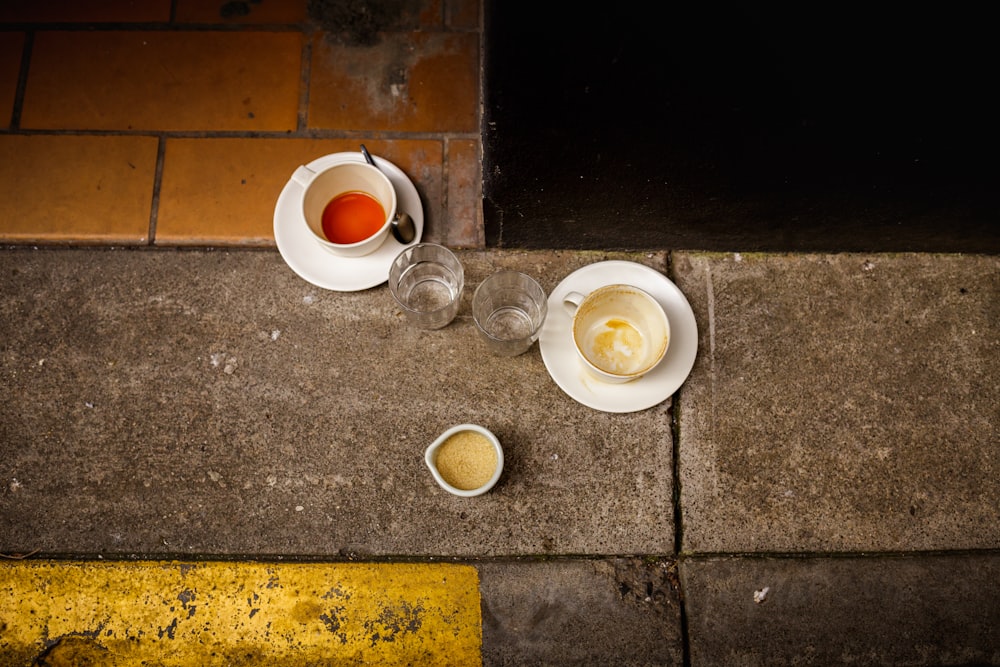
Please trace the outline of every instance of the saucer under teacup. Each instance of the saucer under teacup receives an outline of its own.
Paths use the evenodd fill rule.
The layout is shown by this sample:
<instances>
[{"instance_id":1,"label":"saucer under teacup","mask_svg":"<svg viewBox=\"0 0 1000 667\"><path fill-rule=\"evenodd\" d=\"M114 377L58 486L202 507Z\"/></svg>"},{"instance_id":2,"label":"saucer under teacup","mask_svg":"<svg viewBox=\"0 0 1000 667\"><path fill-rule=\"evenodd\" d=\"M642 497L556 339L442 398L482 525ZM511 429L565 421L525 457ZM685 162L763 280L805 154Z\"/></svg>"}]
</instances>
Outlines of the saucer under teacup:
<instances>
[{"instance_id":1,"label":"saucer under teacup","mask_svg":"<svg viewBox=\"0 0 1000 667\"><path fill-rule=\"evenodd\" d=\"M345 257L335 256L319 245L305 224L298 206L301 185L289 178L277 201L274 214L274 236L279 251L286 264L299 276L315 286L336 291L358 291L375 287L386 282L391 264L401 249L420 242L424 227L424 215L422 203L414 184L401 169L384 158L375 156L377 166L385 172L396 190L399 208L410 213L416 228L416 237L405 247L389 235L375 252L359 257ZM304 166L316 171L344 162L365 162L361 152L341 152L320 157Z\"/></svg>"}]
</instances>

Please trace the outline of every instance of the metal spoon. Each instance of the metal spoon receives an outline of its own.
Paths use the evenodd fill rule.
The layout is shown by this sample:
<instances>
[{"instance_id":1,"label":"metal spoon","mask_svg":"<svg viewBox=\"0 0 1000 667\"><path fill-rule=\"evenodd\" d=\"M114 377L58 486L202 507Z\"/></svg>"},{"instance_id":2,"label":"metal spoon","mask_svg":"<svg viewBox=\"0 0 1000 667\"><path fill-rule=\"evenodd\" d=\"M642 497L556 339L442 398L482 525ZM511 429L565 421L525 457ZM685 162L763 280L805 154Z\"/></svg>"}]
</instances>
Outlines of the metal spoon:
<instances>
[{"instance_id":1,"label":"metal spoon","mask_svg":"<svg viewBox=\"0 0 1000 667\"><path fill-rule=\"evenodd\" d=\"M391 230L397 241L404 245L406 245L413 241L416 235L415 225L410 215L397 207L397 211L391 223ZM365 159L369 164L378 168L374 160L364 145L361 143L360 148Z\"/></svg>"}]
</instances>

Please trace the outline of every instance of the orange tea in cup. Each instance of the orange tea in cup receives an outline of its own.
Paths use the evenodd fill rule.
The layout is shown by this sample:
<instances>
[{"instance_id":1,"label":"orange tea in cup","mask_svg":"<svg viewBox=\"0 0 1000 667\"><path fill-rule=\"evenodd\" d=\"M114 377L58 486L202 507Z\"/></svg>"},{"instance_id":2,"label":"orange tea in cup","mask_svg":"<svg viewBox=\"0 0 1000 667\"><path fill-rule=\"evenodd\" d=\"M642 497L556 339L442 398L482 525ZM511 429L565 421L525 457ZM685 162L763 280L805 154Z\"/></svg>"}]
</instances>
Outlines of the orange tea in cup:
<instances>
[{"instance_id":1,"label":"orange tea in cup","mask_svg":"<svg viewBox=\"0 0 1000 667\"><path fill-rule=\"evenodd\" d=\"M322 228L325 236L330 242L340 244L352 244L365 240L380 230L386 222L386 214L380 201L365 192L355 191L341 194L331 200L324 209L322 215Z\"/></svg>"}]
</instances>

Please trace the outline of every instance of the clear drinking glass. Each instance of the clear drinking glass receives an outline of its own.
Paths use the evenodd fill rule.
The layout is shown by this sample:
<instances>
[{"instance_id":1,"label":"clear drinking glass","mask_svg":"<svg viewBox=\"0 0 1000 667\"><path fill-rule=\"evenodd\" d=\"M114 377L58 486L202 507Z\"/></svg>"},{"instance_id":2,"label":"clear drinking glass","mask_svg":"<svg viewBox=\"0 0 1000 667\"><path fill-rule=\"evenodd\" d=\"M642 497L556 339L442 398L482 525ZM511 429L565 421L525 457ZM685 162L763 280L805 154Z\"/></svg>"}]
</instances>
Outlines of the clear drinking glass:
<instances>
[{"instance_id":1,"label":"clear drinking glass","mask_svg":"<svg viewBox=\"0 0 1000 667\"><path fill-rule=\"evenodd\" d=\"M439 329L449 324L457 314L464 282L464 271L461 262L450 250L441 245L429 243L420 243L406 248L397 255L390 268L388 282L391 294L411 324L424 329Z\"/></svg>"},{"instance_id":2,"label":"clear drinking glass","mask_svg":"<svg viewBox=\"0 0 1000 667\"><path fill-rule=\"evenodd\" d=\"M528 350L538 337L547 314L547 299L543 289L534 279L523 273L515 271L499 271L486 278L477 288L473 297L473 317L478 329L488 348L495 354L505 356L516 356Z\"/></svg>"}]
</instances>

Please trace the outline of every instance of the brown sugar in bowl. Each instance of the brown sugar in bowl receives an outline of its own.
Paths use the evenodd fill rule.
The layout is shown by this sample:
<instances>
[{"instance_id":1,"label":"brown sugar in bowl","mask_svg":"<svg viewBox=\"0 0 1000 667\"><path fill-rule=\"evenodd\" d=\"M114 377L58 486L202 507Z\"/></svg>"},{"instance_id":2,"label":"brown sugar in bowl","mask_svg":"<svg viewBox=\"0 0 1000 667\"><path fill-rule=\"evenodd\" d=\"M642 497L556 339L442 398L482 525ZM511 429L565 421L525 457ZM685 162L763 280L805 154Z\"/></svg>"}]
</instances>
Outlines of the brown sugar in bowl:
<instances>
[{"instance_id":1,"label":"brown sugar in bowl","mask_svg":"<svg viewBox=\"0 0 1000 667\"><path fill-rule=\"evenodd\" d=\"M427 448L425 455L425 461L436 481L443 489L457 496L468 497L478 496L490 490L500 478L504 463L502 447L494 434L483 427L473 424L461 424L448 429Z\"/></svg>"}]
</instances>

